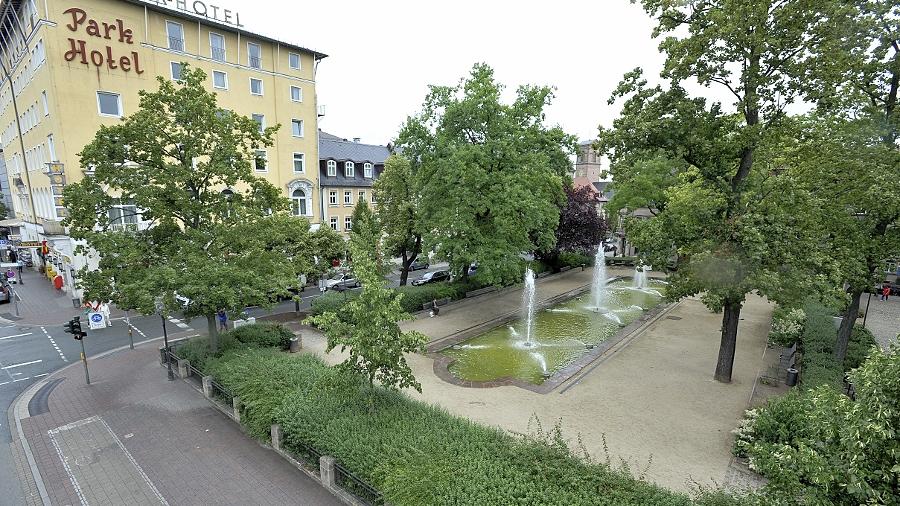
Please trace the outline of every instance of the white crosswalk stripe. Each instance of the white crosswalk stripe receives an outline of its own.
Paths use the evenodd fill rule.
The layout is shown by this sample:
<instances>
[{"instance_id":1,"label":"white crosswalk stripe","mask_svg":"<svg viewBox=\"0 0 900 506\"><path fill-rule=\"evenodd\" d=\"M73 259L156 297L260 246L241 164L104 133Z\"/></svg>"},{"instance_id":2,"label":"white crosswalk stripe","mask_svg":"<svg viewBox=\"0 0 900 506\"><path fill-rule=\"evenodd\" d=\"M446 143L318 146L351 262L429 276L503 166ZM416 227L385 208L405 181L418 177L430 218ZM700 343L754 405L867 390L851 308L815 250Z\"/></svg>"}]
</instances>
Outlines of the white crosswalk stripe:
<instances>
[{"instance_id":1,"label":"white crosswalk stripe","mask_svg":"<svg viewBox=\"0 0 900 506\"><path fill-rule=\"evenodd\" d=\"M49 340L51 344L56 351L64 362L68 362L68 360L65 356L62 351L58 346L52 336L48 332L45 327L40 327L41 329Z\"/></svg>"}]
</instances>

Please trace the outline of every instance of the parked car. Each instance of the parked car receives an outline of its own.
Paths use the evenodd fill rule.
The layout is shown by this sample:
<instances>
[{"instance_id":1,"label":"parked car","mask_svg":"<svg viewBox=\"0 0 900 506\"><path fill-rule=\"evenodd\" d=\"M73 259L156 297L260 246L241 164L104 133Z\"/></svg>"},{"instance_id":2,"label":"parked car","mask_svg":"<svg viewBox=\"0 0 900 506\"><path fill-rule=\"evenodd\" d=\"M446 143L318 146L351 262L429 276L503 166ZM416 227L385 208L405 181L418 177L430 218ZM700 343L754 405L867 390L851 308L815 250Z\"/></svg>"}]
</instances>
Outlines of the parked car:
<instances>
[{"instance_id":1,"label":"parked car","mask_svg":"<svg viewBox=\"0 0 900 506\"><path fill-rule=\"evenodd\" d=\"M330 290L341 291L350 288L355 288L361 286L359 282L355 277L353 273L347 272L343 273L339 273L325 281L324 291Z\"/></svg>"},{"instance_id":2,"label":"parked car","mask_svg":"<svg viewBox=\"0 0 900 506\"><path fill-rule=\"evenodd\" d=\"M434 271L426 273L420 278L413 281L412 285L416 286L420 286L429 283L449 280L450 276L447 271L439 270Z\"/></svg>"},{"instance_id":3,"label":"parked car","mask_svg":"<svg viewBox=\"0 0 900 506\"><path fill-rule=\"evenodd\" d=\"M5 303L11 303L12 292L10 286L4 283L0 288L0 304Z\"/></svg>"},{"instance_id":4,"label":"parked car","mask_svg":"<svg viewBox=\"0 0 900 506\"><path fill-rule=\"evenodd\" d=\"M410 271L423 270L429 269L430 265L427 259L423 260L417 258L410 266Z\"/></svg>"},{"instance_id":5,"label":"parked car","mask_svg":"<svg viewBox=\"0 0 900 506\"><path fill-rule=\"evenodd\" d=\"M474 276L477 272L478 267L478 263L474 261L469 267L467 272L468 276Z\"/></svg>"}]
</instances>

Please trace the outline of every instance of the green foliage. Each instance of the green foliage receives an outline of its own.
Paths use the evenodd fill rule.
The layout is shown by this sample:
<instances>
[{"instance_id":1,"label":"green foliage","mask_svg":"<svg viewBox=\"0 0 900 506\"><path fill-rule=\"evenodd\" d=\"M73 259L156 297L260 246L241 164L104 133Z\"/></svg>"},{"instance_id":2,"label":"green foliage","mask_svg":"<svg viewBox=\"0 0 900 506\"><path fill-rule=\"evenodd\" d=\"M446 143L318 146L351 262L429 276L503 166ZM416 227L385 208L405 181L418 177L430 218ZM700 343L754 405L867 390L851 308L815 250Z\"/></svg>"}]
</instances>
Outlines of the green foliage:
<instances>
[{"instance_id":1,"label":"green foliage","mask_svg":"<svg viewBox=\"0 0 900 506\"><path fill-rule=\"evenodd\" d=\"M336 313L350 300L354 299L360 295L358 291L345 290L341 292L329 291L313 299L311 303L310 315L320 315L327 312Z\"/></svg>"},{"instance_id":2,"label":"green foliage","mask_svg":"<svg viewBox=\"0 0 900 506\"><path fill-rule=\"evenodd\" d=\"M252 346L265 347L272 347L284 350L288 349L290 345L290 339L294 337L293 333L281 324L265 322L253 324L244 325L230 331L230 336L243 344Z\"/></svg>"},{"instance_id":3,"label":"green foliage","mask_svg":"<svg viewBox=\"0 0 900 506\"><path fill-rule=\"evenodd\" d=\"M329 311L307 318L306 322L321 328L327 337L327 353L336 348L349 353L349 357L341 364L341 368L363 376L374 389L375 380L388 389L401 389L409 386L421 392L421 386L416 380L403 354L423 351L427 336L417 332L403 332L397 322L412 318L401 306L402 295L385 286L385 282L379 271L376 252L371 249L374 245L366 239L366 234L351 234L350 249L354 265L354 272L362 286L361 294L349 300L336 311Z\"/></svg>"},{"instance_id":4,"label":"green foliage","mask_svg":"<svg viewBox=\"0 0 900 506\"><path fill-rule=\"evenodd\" d=\"M574 252L561 252L559 256L559 266L579 267L583 265L588 266L593 266L594 262L594 257L586 254Z\"/></svg>"},{"instance_id":5,"label":"green foliage","mask_svg":"<svg viewBox=\"0 0 900 506\"><path fill-rule=\"evenodd\" d=\"M440 282L438 283L432 283L419 286L406 286L398 288L397 291L402 295L401 304L405 312L413 313L422 310L423 305L442 298L449 298L454 300L463 298L465 294L465 285L454 283Z\"/></svg>"},{"instance_id":6,"label":"green foliage","mask_svg":"<svg viewBox=\"0 0 900 506\"><path fill-rule=\"evenodd\" d=\"M874 504L899 505L898 483L900 479L900 467L897 463L900 451L900 350L896 345L888 353L877 350L860 366L849 374L856 391L855 401L826 385L810 390L792 392L785 396L771 400L763 407L748 412L748 417L736 432L735 454L749 456L751 467L770 480L764 492L767 502L775 504L830 504L841 505Z\"/></svg>"},{"instance_id":7,"label":"green foliage","mask_svg":"<svg viewBox=\"0 0 900 506\"><path fill-rule=\"evenodd\" d=\"M180 82L159 77L157 91L141 91L139 110L110 126L102 126L80 155L81 167L93 167L93 174L65 188L64 196L70 215L64 222L73 238L86 241L78 251L99 255L99 269L81 269L81 285L88 300L111 300L120 307L134 309L146 315L155 311L155 299L161 296L166 312L183 311L187 317L206 316L210 322L219 308L234 314L251 305L269 306L297 282L298 275L315 272L316 243L311 240L308 221L288 214L289 203L282 190L254 174L253 165L256 149L272 145L277 126L261 130L254 120L218 107L215 93L209 92L204 71L184 65ZM120 230L107 213L117 203L129 203L150 229L138 231ZM177 293L191 302L183 309L174 297Z\"/></svg>"},{"instance_id":8,"label":"green foliage","mask_svg":"<svg viewBox=\"0 0 900 506\"><path fill-rule=\"evenodd\" d=\"M801 378L804 388L812 389L822 385L828 385L839 388L842 384L845 372L857 367L862 363L876 342L871 332L859 326L854 326L848 347L848 354L842 365L834 356L835 341L837 333L833 322L832 311L819 303L809 303L804 306L807 319L800 341L803 354L801 362Z\"/></svg>"},{"instance_id":9,"label":"green foliage","mask_svg":"<svg viewBox=\"0 0 900 506\"><path fill-rule=\"evenodd\" d=\"M773 316L772 327L769 333L769 341L784 347L790 347L800 338L803 332L806 321L806 315L801 308L792 308L780 305L773 311Z\"/></svg>"},{"instance_id":10,"label":"green foliage","mask_svg":"<svg viewBox=\"0 0 900 506\"><path fill-rule=\"evenodd\" d=\"M255 436L266 439L270 424L278 423L282 429L284 448L303 454L303 445L310 445L322 452L336 457L341 464L382 492L386 502L397 506L518 504L527 505L642 505L686 506L693 504L717 506L740 504L738 500L719 493L708 493L693 503L689 497L631 477L628 473L571 453L557 430L543 436L518 437L449 414L440 408L411 399L400 393L377 388L373 392L362 378L331 368L309 355L293 356L265 350L237 350L224 355L209 367L218 381L242 398L242 421Z\"/></svg>"},{"instance_id":11,"label":"green foliage","mask_svg":"<svg viewBox=\"0 0 900 506\"><path fill-rule=\"evenodd\" d=\"M561 128L545 126L545 110L554 95L549 87L520 86L513 104L502 103L503 86L495 81L493 69L484 64L476 64L468 77L457 86L431 86L420 113L409 118L399 134L396 144L409 159L417 182L419 225L427 250L434 251L436 257L447 260L453 273L463 273L472 262L479 262L479 277L491 284L518 281L522 274L519 257L522 252L547 251L553 247L561 208L564 202L563 184L571 171L569 156L575 149L575 138L564 133Z\"/></svg>"},{"instance_id":12,"label":"green foliage","mask_svg":"<svg viewBox=\"0 0 900 506\"><path fill-rule=\"evenodd\" d=\"M378 206L376 210L377 217L383 228L385 254L391 257L398 257L402 260L400 286L406 285L410 265L422 252L422 237L420 229L418 205L419 199L418 181L414 177L409 160L399 155L393 154L384 162L384 170L375 182L373 190L377 196Z\"/></svg>"}]
</instances>

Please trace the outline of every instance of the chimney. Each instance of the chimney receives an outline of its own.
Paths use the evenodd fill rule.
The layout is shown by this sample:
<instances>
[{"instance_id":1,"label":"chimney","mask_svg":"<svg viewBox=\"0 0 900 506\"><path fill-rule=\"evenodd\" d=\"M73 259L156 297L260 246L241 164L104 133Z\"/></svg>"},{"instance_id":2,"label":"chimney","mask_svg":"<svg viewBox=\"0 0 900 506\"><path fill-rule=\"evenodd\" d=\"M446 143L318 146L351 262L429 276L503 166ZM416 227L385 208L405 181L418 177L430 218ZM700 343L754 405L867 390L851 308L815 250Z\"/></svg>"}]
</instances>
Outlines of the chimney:
<instances>
[{"instance_id":1,"label":"chimney","mask_svg":"<svg viewBox=\"0 0 900 506\"><path fill-rule=\"evenodd\" d=\"M361 139L360 137L354 137L353 140L354 143L360 143Z\"/></svg>"}]
</instances>

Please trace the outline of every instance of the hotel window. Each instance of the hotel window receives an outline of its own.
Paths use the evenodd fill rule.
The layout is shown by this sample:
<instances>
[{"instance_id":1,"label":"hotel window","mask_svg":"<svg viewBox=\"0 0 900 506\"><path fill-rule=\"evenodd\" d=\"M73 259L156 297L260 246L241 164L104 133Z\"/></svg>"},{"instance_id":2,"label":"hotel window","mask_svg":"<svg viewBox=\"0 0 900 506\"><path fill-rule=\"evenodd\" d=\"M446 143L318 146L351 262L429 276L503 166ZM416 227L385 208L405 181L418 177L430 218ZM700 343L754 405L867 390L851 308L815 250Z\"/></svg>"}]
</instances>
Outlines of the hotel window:
<instances>
[{"instance_id":1,"label":"hotel window","mask_svg":"<svg viewBox=\"0 0 900 506\"><path fill-rule=\"evenodd\" d=\"M333 206L337 206L337 191L333 190L332 190L330 191L329 192L329 205Z\"/></svg>"},{"instance_id":2,"label":"hotel window","mask_svg":"<svg viewBox=\"0 0 900 506\"><path fill-rule=\"evenodd\" d=\"M295 173L301 173L305 172L305 157L304 153L295 152L293 155L293 169Z\"/></svg>"},{"instance_id":3,"label":"hotel window","mask_svg":"<svg viewBox=\"0 0 900 506\"><path fill-rule=\"evenodd\" d=\"M177 51L184 51L184 35L183 26L178 23L170 21L166 21L166 28L168 39L168 48Z\"/></svg>"},{"instance_id":4,"label":"hotel window","mask_svg":"<svg viewBox=\"0 0 900 506\"><path fill-rule=\"evenodd\" d=\"M43 111L45 116L49 116L50 113L49 108L49 103L48 96L46 91L42 91L41 95L41 99L43 108Z\"/></svg>"},{"instance_id":5,"label":"hotel window","mask_svg":"<svg viewBox=\"0 0 900 506\"><path fill-rule=\"evenodd\" d=\"M371 194L371 203L374 204L376 203L376 192L373 188L373 190Z\"/></svg>"},{"instance_id":6,"label":"hotel window","mask_svg":"<svg viewBox=\"0 0 900 506\"><path fill-rule=\"evenodd\" d=\"M259 96L263 95L263 81L259 79L250 78L250 91L252 95L259 95Z\"/></svg>"},{"instance_id":7,"label":"hotel window","mask_svg":"<svg viewBox=\"0 0 900 506\"><path fill-rule=\"evenodd\" d=\"M304 128L303 121L296 119L292 119L291 123L292 125L292 135L295 137L304 137Z\"/></svg>"},{"instance_id":8,"label":"hotel window","mask_svg":"<svg viewBox=\"0 0 900 506\"><path fill-rule=\"evenodd\" d=\"M258 172L267 172L267 154L265 150L255 150L255 170Z\"/></svg>"},{"instance_id":9,"label":"hotel window","mask_svg":"<svg viewBox=\"0 0 900 506\"><path fill-rule=\"evenodd\" d=\"M352 205L352 192L350 191L345 191L344 194L344 206L348 206Z\"/></svg>"},{"instance_id":10,"label":"hotel window","mask_svg":"<svg viewBox=\"0 0 900 506\"><path fill-rule=\"evenodd\" d=\"M301 64L300 55L296 53L289 53L289 68L296 70L300 70Z\"/></svg>"},{"instance_id":11,"label":"hotel window","mask_svg":"<svg viewBox=\"0 0 900 506\"><path fill-rule=\"evenodd\" d=\"M296 216L308 216L308 198L304 189L295 189L292 194L292 200L293 214Z\"/></svg>"},{"instance_id":12,"label":"hotel window","mask_svg":"<svg viewBox=\"0 0 900 506\"><path fill-rule=\"evenodd\" d=\"M260 133L264 133L265 127L265 116L261 114L252 114L252 119L258 123Z\"/></svg>"},{"instance_id":13,"label":"hotel window","mask_svg":"<svg viewBox=\"0 0 900 506\"><path fill-rule=\"evenodd\" d=\"M120 117L122 116L122 106L120 94L98 91L97 94L99 112L101 116Z\"/></svg>"},{"instance_id":14,"label":"hotel window","mask_svg":"<svg viewBox=\"0 0 900 506\"><path fill-rule=\"evenodd\" d=\"M367 178L372 178L372 171L373 167L371 163L365 163L364 166L364 177Z\"/></svg>"},{"instance_id":15,"label":"hotel window","mask_svg":"<svg viewBox=\"0 0 900 506\"><path fill-rule=\"evenodd\" d=\"M47 142L50 160L52 162L58 161L55 148L55 144L54 139L52 134L47 135Z\"/></svg>"},{"instance_id":16,"label":"hotel window","mask_svg":"<svg viewBox=\"0 0 900 506\"><path fill-rule=\"evenodd\" d=\"M226 61L225 37L222 35L211 31L209 35L210 39L210 55L213 60L222 62Z\"/></svg>"},{"instance_id":17,"label":"hotel window","mask_svg":"<svg viewBox=\"0 0 900 506\"><path fill-rule=\"evenodd\" d=\"M352 217L350 216L346 216L344 226L345 224L345 230L349 232L352 228Z\"/></svg>"},{"instance_id":18,"label":"hotel window","mask_svg":"<svg viewBox=\"0 0 900 506\"><path fill-rule=\"evenodd\" d=\"M338 229L338 221L337 217L330 217L330 225L333 230L337 231Z\"/></svg>"},{"instance_id":19,"label":"hotel window","mask_svg":"<svg viewBox=\"0 0 900 506\"><path fill-rule=\"evenodd\" d=\"M181 81L182 77L182 71L183 67L181 62L170 62L171 72L171 76L174 81Z\"/></svg>"},{"instance_id":20,"label":"hotel window","mask_svg":"<svg viewBox=\"0 0 900 506\"><path fill-rule=\"evenodd\" d=\"M253 43L248 42L248 65L252 68L261 69L261 47L259 44Z\"/></svg>"},{"instance_id":21,"label":"hotel window","mask_svg":"<svg viewBox=\"0 0 900 506\"><path fill-rule=\"evenodd\" d=\"M365 202L366 198L366 194L365 191L359 191L358 194L358 202Z\"/></svg>"},{"instance_id":22,"label":"hotel window","mask_svg":"<svg viewBox=\"0 0 900 506\"><path fill-rule=\"evenodd\" d=\"M345 163L345 177L351 178L354 177L355 171L355 166L354 162L348 161L346 162Z\"/></svg>"},{"instance_id":23,"label":"hotel window","mask_svg":"<svg viewBox=\"0 0 900 506\"><path fill-rule=\"evenodd\" d=\"M290 88L291 100L295 102L302 102L302 89L299 87L295 86L291 86Z\"/></svg>"},{"instance_id":24,"label":"hotel window","mask_svg":"<svg viewBox=\"0 0 900 506\"><path fill-rule=\"evenodd\" d=\"M108 215L110 225L138 224L138 216L137 209L132 199L113 199L114 204L110 208Z\"/></svg>"},{"instance_id":25,"label":"hotel window","mask_svg":"<svg viewBox=\"0 0 900 506\"><path fill-rule=\"evenodd\" d=\"M327 176L331 177L335 177L336 175L336 161L330 159L327 163Z\"/></svg>"},{"instance_id":26,"label":"hotel window","mask_svg":"<svg viewBox=\"0 0 900 506\"><path fill-rule=\"evenodd\" d=\"M212 72L213 80L213 84L214 88L221 89L228 89L228 83L227 76L226 72L214 70Z\"/></svg>"}]
</instances>

